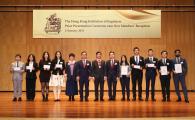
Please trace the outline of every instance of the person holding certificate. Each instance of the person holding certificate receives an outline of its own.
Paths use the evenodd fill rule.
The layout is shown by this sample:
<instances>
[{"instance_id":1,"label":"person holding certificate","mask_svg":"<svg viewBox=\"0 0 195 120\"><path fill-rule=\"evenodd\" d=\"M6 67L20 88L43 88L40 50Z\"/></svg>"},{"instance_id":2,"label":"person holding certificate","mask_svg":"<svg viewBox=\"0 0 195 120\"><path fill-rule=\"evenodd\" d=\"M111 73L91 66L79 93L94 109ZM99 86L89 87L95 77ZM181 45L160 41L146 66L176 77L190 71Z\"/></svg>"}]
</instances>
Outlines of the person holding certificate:
<instances>
[{"instance_id":1,"label":"person holding certificate","mask_svg":"<svg viewBox=\"0 0 195 120\"><path fill-rule=\"evenodd\" d=\"M91 63L88 59L87 61L87 53L88 52L85 51L81 52L81 60L77 62L77 79L79 79L80 95L80 100L82 103L84 95L83 94L83 89L85 85L85 101L88 101L89 91L89 80L91 79L90 75L91 77Z\"/></svg>"},{"instance_id":2,"label":"person holding certificate","mask_svg":"<svg viewBox=\"0 0 195 120\"><path fill-rule=\"evenodd\" d=\"M167 58L168 54L168 52L164 50L161 53L162 58L158 61L158 68L160 75L160 80L161 84L162 92L163 99L162 100L163 102L167 101L170 102L170 84L171 74L170 74L172 69L171 60L170 60Z\"/></svg>"},{"instance_id":3,"label":"person holding certificate","mask_svg":"<svg viewBox=\"0 0 195 120\"><path fill-rule=\"evenodd\" d=\"M18 98L18 101L22 101L22 85L23 73L25 69L25 65L24 64L21 60L21 56L20 54L16 54L15 59L15 61L11 64L11 68L10 71L12 74L13 88L14 92L14 96L13 101L17 101Z\"/></svg>"},{"instance_id":4,"label":"person holding certificate","mask_svg":"<svg viewBox=\"0 0 195 120\"><path fill-rule=\"evenodd\" d=\"M132 78L132 82L133 96L133 101L137 100L136 99L136 84L138 81L138 92L139 100L142 101L143 101L142 96L142 85L143 73L144 63L144 59L143 57L139 55L139 49L140 48L136 47L133 49L134 55L135 56L130 57L130 64L132 68L132 75L131 73Z\"/></svg>"},{"instance_id":5,"label":"person holding certificate","mask_svg":"<svg viewBox=\"0 0 195 120\"><path fill-rule=\"evenodd\" d=\"M65 69L67 77L66 86L66 95L69 96L69 101L75 101L75 100L74 96L77 95L78 95L78 89L76 77L77 70L76 66L77 68L77 64L75 60L75 55L74 53L70 53L69 56L69 60L66 64L66 69Z\"/></svg>"},{"instance_id":6,"label":"person holding certificate","mask_svg":"<svg viewBox=\"0 0 195 120\"><path fill-rule=\"evenodd\" d=\"M145 101L148 101L149 96L149 92L150 84L151 82L151 95L152 101L156 101L155 96L155 82L157 73L156 71L158 63L158 59L154 57L153 51L154 50L150 49L148 51L148 56L145 60L145 66L146 72L145 76L146 80L146 97Z\"/></svg>"},{"instance_id":7,"label":"person holding certificate","mask_svg":"<svg viewBox=\"0 0 195 120\"><path fill-rule=\"evenodd\" d=\"M53 86L54 97L55 101L54 99L55 102L60 101L61 87L65 87L65 76L64 78L65 70L65 62L62 58L62 55L60 51L58 51L55 53L55 57L52 61L51 67L52 71L52 74L49 82L49 86Z\"/></svg>"},{"instance_id":8,"label":"person holding certificate","mask_svg":"<svg viewBox=\"0 0 195 120\"><path fill-rule=\"evenodd\" d=\"M49 87L49 82L51 74L51 63L50 56L48 52L44 52L42 56L42 58L39 63L40 74L39 76L41 84L42 100L43 101L48 101Z\"/></svg>"},{"instance_id":9,"label":"person holding certificate","mask_svg":"<svg viewBox=\"0 0 195 120\"><path fill-rule=\"evenodd\" d=\"M96 53L96 61L95 59L92 63L92 72L94 81L95 91L95 100L93 101L98 101L99 99L99 95L98 90L100 85L100 101L104 101L103 97L104 95L104 81L106 78L105 61L101 59L102 55L103 54L99 51L97 52Z\"/></svg>"},{"instance_id":10,"label":"person holding certificate","mask_svg":"<svg viewBox=\"0 0 195 120\"><path fill-rule=\"evenodd\" d=\"M122 91L122 99L120 100L125 101L125 88L126 90L127 96L127 100L130 101L130 72L131 70L128 62L127 59L126 55L122 55L121 57L120 66L120 80Z\"/></svg>"},{"instance_id":11,"label":"person holding certificate","mask_svg":"<svg viewBox=\"0 0 195 120\"><path fill-rule=\"evenodd\" d=\"M38 64L36 62L35 56L33 54L29 54L26 65L26 71L25 69L26 73L26 93L27 101L34 101L35 96L36 80L37 78L36 73L38 70Z\"/></svg>"},{"instance_id":12,"label":"person holding certificate","mask_svg":"<svg viewBox=\"0 0 195 120\"><path fill-rule=\"evenodd\" d=\"M115 53L112 51L110 51L109 54L109 59L111 60L107 60L106 63L106 72L108 85L108 89L109 101L115 101L116 99L116 90L117 80L118 80L120 76L120 72L119 74L120 70L119 61L115 59Z\"/></svg>"},{"instance_id":13,"label":"person holding certificate","mask_svg":"<svg viewBox=\"0 0 195 120\"><path fill-rule=\"evenodd\" d=\"M185 76L187 73L187 63L185 59L181 57L181 52L178 48L176 51L175 49L175 57L172 61L173 65L173 77L175 86L175 90L178 97L178 98L177 102L181 102L181 97L179 87L179 83L181 83L182 88L186 104L187 103L189 103L187 89L185 81Z\"/></svg>"}]
</instances>

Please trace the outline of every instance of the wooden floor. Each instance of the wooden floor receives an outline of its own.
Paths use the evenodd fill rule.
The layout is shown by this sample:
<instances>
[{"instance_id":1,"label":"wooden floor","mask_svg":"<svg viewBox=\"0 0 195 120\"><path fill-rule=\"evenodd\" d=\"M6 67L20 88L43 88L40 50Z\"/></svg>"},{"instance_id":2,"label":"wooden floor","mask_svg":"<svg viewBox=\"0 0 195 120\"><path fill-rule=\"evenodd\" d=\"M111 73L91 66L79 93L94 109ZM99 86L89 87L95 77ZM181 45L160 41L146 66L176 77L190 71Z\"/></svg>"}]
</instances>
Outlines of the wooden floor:
<instances>
[{"instance_id":1,"label":"wooden floor","mask_svg":"<svg viewBox=\"0 0 195 120\"><path fill-rule=\"evenodd\" d=\"M69 102L67 97L62 93L62 97L61 102L53 102L53 93L50 93L49 102L41 102L41 93L39 92L36 93L36 100L33 102L29 102L25 100L25 93L23 93L23 102L12 102L12 92L0 92L0 117L25 117L51 118L118 118L147 117L195 117L195 93L191 92L189 94L189 98L190 102L188 105L184 102L176 103L176 97L174 92L171 93L171 102L164 102L166 103L161 102L161 93L157 91L156 95L157 101L155 102L150 101L146 102L144 101L140 102L138 101L134 102L131 100L130 102L126 101L121 101L121 94L119 91L117 94L117 100L113 102L107 101L107 93L105 93L105 102L93 102L94 97L94 93L90 92L90 102L79 102L79 96L77 96L75 102Z\"/></svg>"}]
</instances>

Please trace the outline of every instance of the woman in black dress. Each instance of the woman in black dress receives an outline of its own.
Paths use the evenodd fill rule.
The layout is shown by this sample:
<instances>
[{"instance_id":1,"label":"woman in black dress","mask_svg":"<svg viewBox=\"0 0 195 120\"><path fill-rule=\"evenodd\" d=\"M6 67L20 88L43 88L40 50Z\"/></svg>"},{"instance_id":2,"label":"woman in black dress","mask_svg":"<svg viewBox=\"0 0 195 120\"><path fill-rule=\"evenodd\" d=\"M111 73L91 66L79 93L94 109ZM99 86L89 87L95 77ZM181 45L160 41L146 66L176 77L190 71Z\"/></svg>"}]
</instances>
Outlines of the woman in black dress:
<instances>
[{"instance_id":1,"label":"woman in black dress","mask_svg":"<svg viewBox=\"0 0 195 120\"><path fill-rule=\"evenodd\" d=\"M28 57L26 65L26 70L25 68L26 74L26 93L27 101L34 101L35 95L36 80L37 78L36 73L38 70L38 64L36 63L35 56L32 54L31 53Z\"/></svg>"},{"instance_id":2,"label":"woman in black dress","mask_svg":"<svg viewBox=\"0 0 195 120\"><path fill-rule=\"evenodd\" d=\"M41 88L42 94L43 99L41 100L46 101L48 101L49 87L49 82L51 74L51 63L50 56L48 52L44 52L42 56L42 58L39 63L40 75L39 74L41 84Z\"/></svg>"},{"instance_id":3,"label":"woman in black dress","mask_svg":"<svg viewBox=\"0 0 195 120\"><path fill-rule=\"evenodd\" d=\"M70 96L69 97L69 101L75 101L74 96L74 95L78 95L78 88L76 78L76 65L75 58L75 54L71 53L69 55L69 60L66 64L66 68L65 70L67 75L66 90L66 95Z\"/></svg>"}]
</instances>

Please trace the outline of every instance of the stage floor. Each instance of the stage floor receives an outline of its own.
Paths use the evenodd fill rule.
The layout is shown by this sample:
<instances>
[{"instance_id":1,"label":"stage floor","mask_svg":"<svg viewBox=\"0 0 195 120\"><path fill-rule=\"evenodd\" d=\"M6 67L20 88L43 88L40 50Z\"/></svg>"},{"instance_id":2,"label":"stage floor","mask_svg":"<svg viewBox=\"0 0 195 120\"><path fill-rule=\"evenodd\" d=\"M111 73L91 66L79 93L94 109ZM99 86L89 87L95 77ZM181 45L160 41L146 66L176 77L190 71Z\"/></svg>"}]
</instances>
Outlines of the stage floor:
<instances>
[{"instance_id":1,"label":"stage floor","mask_svg":"<svg viewBox=\"0 0 195 120\"><path fill-rule=\"evenodd\" d=\"M25 92L23 92L23 102L12 102L12 92L0 92L0 118L9 117L14 118L12 117L22 118L26 117L33 118L128 118L137 117L141 118L152 117L158 118L163 117L195 117L195 93L191 92L189 93L189 97L190 103L188 104L184 102L179 102L181 103L176 102L176 97L175 92L171 92L171 102L161 102L162 97L161 96L161 92L156 92L156 97L157 101L153 103L150 99L148 102L142 101L121 101L121 93L117 91L117 101L108 101L107 92L105 92L105 102L93 102L94 96L94 92L90 92L90 97L89 102L79 102L79 96L76 96L76 101L72 102L68 102L68 97L62 93L61 97L62 97L60 102L54 102L53 98L53 94L51 91L49 98L49 102L42 102L41 93L39 92L36 93L36 98L34 102L29 102L25 100ZM142 95L145 96L145 94Z\"/></svg>"}]
</instances>

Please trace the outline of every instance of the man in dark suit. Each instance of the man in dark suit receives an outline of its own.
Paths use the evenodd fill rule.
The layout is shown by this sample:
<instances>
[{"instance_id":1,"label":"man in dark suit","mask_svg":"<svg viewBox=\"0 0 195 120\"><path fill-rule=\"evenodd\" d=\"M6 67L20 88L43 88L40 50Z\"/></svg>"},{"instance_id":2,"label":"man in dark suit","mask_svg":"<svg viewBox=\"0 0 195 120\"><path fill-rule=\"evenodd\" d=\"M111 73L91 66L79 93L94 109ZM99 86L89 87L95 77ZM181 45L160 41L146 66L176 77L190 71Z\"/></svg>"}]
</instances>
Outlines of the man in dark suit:
<instances>
[{"instance_id":1,"label":"man in dark suit","mask_svg":"<svg viewBox=\"0 0 195 120\"><path fill-rule=\"evenodd\" d=\"M109 59L106 63L106 72L108 84L108 89L109 101L114 100L112 101L116 100L116 89L117 81L119 78L119 67L120 69L119 65L119 61L115 59L115 53L112 51L109 52L109 57L110 61Z\"/></svg>"},{"instance_id":2,"label":"man in dark suit","mask_svg":"<svg viewBox=\"0 0 195 120\"><path fill-rule=\"evenodd\" d=\"M170 74L172 69L171 60L170 60L166 57L168 56L168 52L164 50L161 53L162 58L158 61L158 68L160 75L160 79L162 91L163 98L162 100L163 102L167 101L170 102L170 84L171 74Z\"/></svg>"},{"instance_id":3,"label":"man in dark suit","mask_svg":"<svg viewBox=\"0 0 195 120\"><path fill-rule=\"evenodd\" d=\"M151 93L152 101L156 101L155 96L155 82L157 73L156 71L158 63L158 59L154 57L153 51L154 50L150 49L148 51L148 56L145 60L145 64L146 72L145 76L146 80L146 97L145 101L148 101L149 96L149 92L150 84L151 82L151 91L152 91Z\"/></svg>"},{"instance_id":4,"label":"man in dark suit","mask_svg":"<svg viewBox=\"0 0 195 120\"><path fill-rule=\"evenodd\" d=\"M85 85L85 101L88 101L89 91L89 81L91 77L90 78L91 74L91 63L88 59L87 61L87 52L85 51L84 50L81 54L81 59L82 60L78 61L77 66L77 79L79 79L80 95L80 101L83 101L83 88Z\"/></svg>"},{"instance_id":5,"label":"man in dark suit","mask_svg":"<svg viewBox=\"0 0 195 120\"><path fill-rule=\"evenodd\" d=\"M139 49L140 48L136 47L133 49L134 55L135 56L130 57L130 64L132 68L132 75L131 73L132 78L132 82L133 96L133 101L137 100L136 99L136 83L138 80L138 92L139 100L142 101L143 101L142 96L142 85L143 73L144 63L144 59L143 57L139 55Z\"/></svg>"},{"instance_id":6,"label":"man in dark suit","mask_svg":"<svg viewBox=\"0 0 195 120\"><path fill-rule=\"evenodd\" d=\"M187 63L185 59L181 57L181 52L178 48L176 51L175 49L175 57L172 61L173 65L172 69L173 67L173 77L175 86L175 90L178 97L178 98L177 102L181 102L181 97L179 89L179 81L181 84L184 95L185 101L187 103L189 103L187 89L185 81L185 76L187 72ZM179 69L178 67L179 65Z\"/></svg>"},{"instance_id":7,"label":"man in dark suit","mask_svg":"<svg viewBox=\"0 0 195 120\"><path fill-rule=\"evenodd\" d=\"M93 101L98 101L98 95L99 97L98 93L98 89L100 85L100 101L104 101L103 97L104 93L104 81L106 78L106 72L105 68L106 69L105 65L105 61L101 59L102 54L99 50L97 53L96 51L96 61L95 59L92 63L92 70L94 82L95 90L95 100Z\"/></svg>"}]
</instances>

